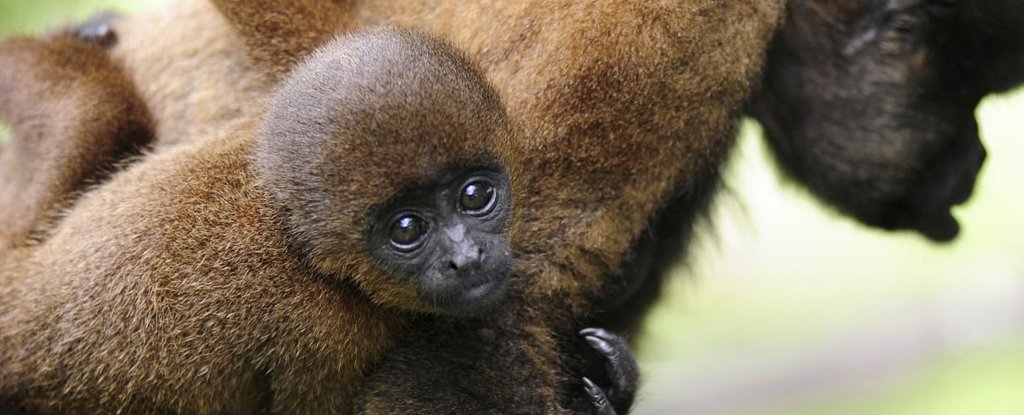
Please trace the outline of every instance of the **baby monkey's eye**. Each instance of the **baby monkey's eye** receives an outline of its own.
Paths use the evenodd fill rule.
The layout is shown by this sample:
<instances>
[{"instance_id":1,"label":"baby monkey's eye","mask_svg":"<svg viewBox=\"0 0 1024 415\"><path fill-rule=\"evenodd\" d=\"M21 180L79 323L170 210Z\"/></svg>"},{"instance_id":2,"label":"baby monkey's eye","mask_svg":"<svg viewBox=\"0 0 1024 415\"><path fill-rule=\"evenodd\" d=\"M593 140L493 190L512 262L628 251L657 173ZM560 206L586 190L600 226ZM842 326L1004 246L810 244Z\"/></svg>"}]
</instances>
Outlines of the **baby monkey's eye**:
<instances>
[{"instance_id":1,"label":"baby monkey's eye","mask_svg":"<svg viewBox=\"0 0 1024 415\"><path fill-rule=\"evenodd\" d=\"M417 248L425 235L428 228L426 221L417 215L411 214L403 214L394 220L390 228L389 235L392 245L397 249L401 251L411 251Z\"/></svg>"},{"instance_id":2,"label":"baby monkey's eye","mask_svg":"<svg viewBox=\"0 0 1024 415\"><path fill-rule=\"evenodd\" d=\"M482 215L487 213L494 207L495 191L494 186L490 183L484 180L477 179L470 182L465 185L460 192L459 207L464 212L476 215Z\"/></svg>"}]
</instances>

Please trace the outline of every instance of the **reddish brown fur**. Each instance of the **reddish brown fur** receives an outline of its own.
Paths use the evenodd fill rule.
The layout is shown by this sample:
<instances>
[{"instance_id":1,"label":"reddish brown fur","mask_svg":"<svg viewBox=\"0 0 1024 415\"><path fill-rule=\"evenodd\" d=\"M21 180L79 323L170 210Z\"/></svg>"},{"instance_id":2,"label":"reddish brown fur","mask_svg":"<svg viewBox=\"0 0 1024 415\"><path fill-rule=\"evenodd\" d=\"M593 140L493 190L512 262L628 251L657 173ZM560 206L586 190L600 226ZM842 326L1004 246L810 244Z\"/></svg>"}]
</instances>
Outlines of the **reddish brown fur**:
<instances>
[{"instance_id":1,"label":"reddish brown fur","mask_svg":"<svg viewBox=\"0 0 1024 415\"><path fill-rule=\"evenodd\" d=\"M304 56L328 40L338 27L342 27L349 13L347 4L348 0L329 1L315 0L293 0L288 3L287 19L280 14L269 12L282 9L281 2L272 0L255 0L246 2L220 1L212 2L219 8L246 45L254 61L259 65L272 69L269 73L273 75L270 79L275 79L287 72ZM267 43L266 39L276 39ZM294 23L302 22L301 26Z\"/></svg>"},{"instance_id":2,"label":"reddish brown fur","mask_svg":"<svg viewBox=\"0 0 1024 415\"><path fill-rule=\"evenodd\" d=\"M64 35L50 39L11 38L0 43L0 118L13 126L13 138L0 152L0 253L14 247L23 246L38 238L41 230L60 209L71 203L72 195L90 183L96 183L113 169L113 164L145 146L152 138L152 126L147 108L138 96L133 84L118 66L111 62L103 48Z\"/></svg>"}]
</instances>

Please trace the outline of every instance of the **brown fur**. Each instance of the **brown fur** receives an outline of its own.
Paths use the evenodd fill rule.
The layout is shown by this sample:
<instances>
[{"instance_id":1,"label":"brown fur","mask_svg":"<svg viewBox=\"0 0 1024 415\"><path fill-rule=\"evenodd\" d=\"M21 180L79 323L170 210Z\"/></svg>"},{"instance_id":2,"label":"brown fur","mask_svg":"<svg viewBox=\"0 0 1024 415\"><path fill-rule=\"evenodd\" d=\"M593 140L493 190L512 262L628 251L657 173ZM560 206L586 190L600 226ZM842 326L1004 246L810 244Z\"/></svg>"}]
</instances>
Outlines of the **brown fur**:
<instances>
[{"instance_id":1,"label":"brown fur","mask_svg":"<svg viewBox=\"0 0 1024 415\"><path fill-rule=\"evenodd\" d=\"M113 25L120 41L110 52L115 60L122 64L135 82L141 96L151 110L157 129L156 152L178 144L221 136L234 128L233 123L258 117L264 100L272 93L275 84L258 69L246 55L240 39L214 7L205 1L189 0L176 5L174 9L125 17Z\"/></svg>"},{"instance_id":2,"label":"brown fur","mask_svg":"<svg viewBox=\"0 0 1024 415\"><path fill-rule=\"evenodd\" d=\"M282 9L282 2L270 0L255 0L246 2L218 1L213 2L227 19L242 40L256 64L270 69L271 79L275 79L291 70L297 61L317 47L327 41L337 28L346 25L349 14L347 0L328 1L316 0L294 0L287 4L288 9L283 15L276 13ZM299 26L294 22L303 22ZM275 39L271 43L266 39Z\"/></svg>"},{"instance_id":3,"label":"brown fur","mask_svg":"<svg viewBox=\"0 0 1024 415\"><path fill-rule=\"evenodd\" d=\"M281 413L313 413L315 408L344 407L357 374L389 340L401 320L344 285L327 283L290 254L273 204L248 167L253 127L216 142L153 156L84 197L49 240L3 264L3 336L1 341L3 390L28 410L43 413L142 413L160 410L181 413L251 413L272 401ZM337 342L338 335L352 336Z\"/></svg>"},{"instance_id":4,"label":"brown fur","mask_svg":"<svg viewBox=\"0 0 1024 415\"><path fill-rule=\"evenodd\" d=\"M39 245L12 250L0 265L0 399L38 413L255 413L346 413L353 404L358 382L412 316L398 308L423 309L386 283L377 264L366 259L357 231L348 230L370 207L384 202L394 190L425 179L424 175L454 163L479 159L511 133L497 96L469 63L449 47L402 32L401 41L383 44L396 49L373 50L375 32L362 37L361 49L337 55L319 54L311 59L341 59L340 65L323 68L363 70L376 77L354 82L365 89L327 90L300 90L324 101L324 115L301 128L328 128L322 140L256 144L255 136L284 140L280 126L296 127L270 118L262 129L255 121L236 121L230 133L153 153L84 196ZM333 199L347 218L343 225L345 256L307 263L294 251L289 219L275 208L290 189L266 170L287 169L273 153L288 150L288 144L342 146L320 152L334 155L338 172L323 171L323 179L342 184ZM353 128L333 104L359 102L376 118L357 120L368 124ZM418 94L419 100L396 101L403 93ZM400 59L373 66L383 56ZM350 77L350 73L327 72L324 76ZM382 71L402 69L404 77ZM436 111L437 104L449 104L447 111ZM346 268L332 268L332 261L345 264ZM396 172L394 166L416 165ZM444 95L451 84L458 92ZM391 112L370 111L376 105Z\"/></svg>"},{"instance_id":5,"label":"brown fur","mask_svg":"<svg viewBox=\"0 0 1024 415\"><path fill-rule=\"evenodd\" d=\"M59 34L51 39L12 38L0 42L0 118L13 126L13 138L0 151L0 253L15 247L24 246L39 237L42 230L58 211L72 202L72 194L91 183L97 183L114 168L115 163L138 151L152 140L152 125L148 110L137 94L134 85L117 65L110 61L104 48Z\"/></svg>"}]
</instances>

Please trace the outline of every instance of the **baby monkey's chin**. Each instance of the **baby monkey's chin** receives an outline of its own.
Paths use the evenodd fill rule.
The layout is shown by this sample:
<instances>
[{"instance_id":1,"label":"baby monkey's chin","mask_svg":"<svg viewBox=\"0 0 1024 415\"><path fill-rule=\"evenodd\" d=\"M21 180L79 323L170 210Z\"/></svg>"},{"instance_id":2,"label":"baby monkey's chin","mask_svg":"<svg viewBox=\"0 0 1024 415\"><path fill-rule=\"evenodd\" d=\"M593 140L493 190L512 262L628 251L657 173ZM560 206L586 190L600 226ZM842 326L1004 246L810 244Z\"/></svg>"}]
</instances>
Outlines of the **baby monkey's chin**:
<instances>
[{"instance_id":1,"label":"baby monkey's chin","mask_svg":"<svg viewBox=\"0 0 1024 415\"><path fill-rule=\"evenodd\" d=\"M484 314L497 308L506 297L508 285L508 275L491 275L489 276L476 278L471 281L467 281L447 287L443 290L429 297L427 301L439 312L446 314L462 316L475 316Z\"/></svg>"}]
</instances>

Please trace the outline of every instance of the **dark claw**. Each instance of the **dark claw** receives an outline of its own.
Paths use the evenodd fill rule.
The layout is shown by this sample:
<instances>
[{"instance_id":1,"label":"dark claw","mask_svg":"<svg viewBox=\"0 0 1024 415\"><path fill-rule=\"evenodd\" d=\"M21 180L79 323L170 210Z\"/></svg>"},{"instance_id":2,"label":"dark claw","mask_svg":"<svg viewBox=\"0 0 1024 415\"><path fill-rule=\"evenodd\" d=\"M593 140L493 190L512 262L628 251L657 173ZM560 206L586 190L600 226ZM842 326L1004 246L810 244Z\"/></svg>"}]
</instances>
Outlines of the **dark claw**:
<instances>
[{"instance_id":1,"label":"dark claw","mask_svg":"<svg viewBox=\"0 0 1024 415\"><path fill-rule=\"evenodd\" d=\"M582 380L585 390L595 410L597 415L617 415L617 411L612 406L608 400L604 391L585 376Z\"/></svg>"},{"instance_id":2,"label":"dark claw","mask_svg":"<svg viewBox=\"0 0 1024 415\"><path fill-rule=\"evenodd\" d=\"M602 415L618 413L627 413L634 400L639 378L639 372L636 361L630 348L625 340L614 334L599 328L588 328L580 331L589 345L604 359L603 365L610 381L610 388L602 389L587 378L583 378L585 391L591 399L598 414Z\"/></svg>"},{"instance_id":3,"label":"dark claw","mask_svg":"<svg viewBox=\"0 0 1024 415\"><path fill-rule=\"evenodd\" d=\"M106 47L110 47L116 44L117 40L117 36L113 28L113 23L117 21L121 16L109 11L101 13L90 18L81 24L71 29L71 34L78 39Z\"/></svg>"},{"instance_id":4,"label":"dark claw","mask_svg":"<svg viewBox=\"0 0 1024 415\"><path fill-rule=\"evenodd\" d=\"M616 358L618 353L609 342L609 341L602 338L595 334L591 334L585 333L586 330L580 332L585 336L585 339L591 347L599 352L604 356L610 360Z\"/></svg>"}]
</instances>

